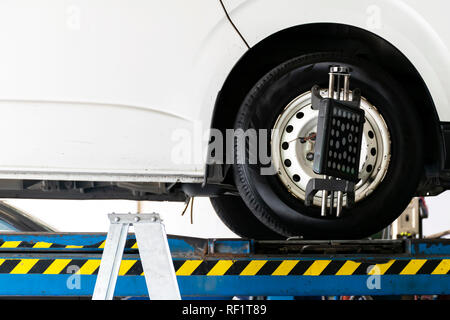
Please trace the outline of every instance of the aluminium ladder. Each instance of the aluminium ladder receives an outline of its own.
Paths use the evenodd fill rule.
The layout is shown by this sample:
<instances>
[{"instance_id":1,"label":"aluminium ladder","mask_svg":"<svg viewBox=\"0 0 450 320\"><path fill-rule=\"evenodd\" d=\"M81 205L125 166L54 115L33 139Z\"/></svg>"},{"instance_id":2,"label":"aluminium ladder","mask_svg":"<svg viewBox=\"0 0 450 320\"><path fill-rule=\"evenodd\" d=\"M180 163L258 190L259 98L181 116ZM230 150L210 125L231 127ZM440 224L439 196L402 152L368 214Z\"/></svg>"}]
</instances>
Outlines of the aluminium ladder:
<instances>
[{"instance_id":1,"label":"aluminium ladder","mask_svg":"<svg viewBox=\"0 0 450 320\"><path fill-rule=\"evenodd\" d=\"M123 255L130 225L134 226L135 234L150 300L180 300L181 298L166 234L161 220L158 214L108 214L110 221L110 227L108 232L92 299L95 300L111 300L113 297L116 283Z\"/></svg>"}]
</instances>

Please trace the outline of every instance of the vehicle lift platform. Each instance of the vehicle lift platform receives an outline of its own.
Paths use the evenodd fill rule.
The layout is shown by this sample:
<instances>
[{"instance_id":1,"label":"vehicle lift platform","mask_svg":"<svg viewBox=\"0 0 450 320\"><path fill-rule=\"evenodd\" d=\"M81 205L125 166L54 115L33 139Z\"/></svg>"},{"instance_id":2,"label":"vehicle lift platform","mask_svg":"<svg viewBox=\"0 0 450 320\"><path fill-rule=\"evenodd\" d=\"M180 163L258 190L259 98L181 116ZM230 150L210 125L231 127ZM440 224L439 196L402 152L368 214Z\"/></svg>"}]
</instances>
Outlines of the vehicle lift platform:
<instances>
[{"instance_id":1,"label":"vehicle lift platform","mask_svg":"<svg viewBox=\"0 0 450 320\"><path fill-rule=\"evenodd\" d=\"M415 239L342 241L307 241L303 240L265 241L242 239L207 239L173 236L168 236L168 243L181 296L188 299L198 297L210 298L241 296L326 296L401 295L450 295L450 239L424 240ZM0 233L0 297L92 297L107 235L102 233ZM143 297L148 295L135 235L127 233L114 293L114 297Z\"/></svg>"}]
</instances>

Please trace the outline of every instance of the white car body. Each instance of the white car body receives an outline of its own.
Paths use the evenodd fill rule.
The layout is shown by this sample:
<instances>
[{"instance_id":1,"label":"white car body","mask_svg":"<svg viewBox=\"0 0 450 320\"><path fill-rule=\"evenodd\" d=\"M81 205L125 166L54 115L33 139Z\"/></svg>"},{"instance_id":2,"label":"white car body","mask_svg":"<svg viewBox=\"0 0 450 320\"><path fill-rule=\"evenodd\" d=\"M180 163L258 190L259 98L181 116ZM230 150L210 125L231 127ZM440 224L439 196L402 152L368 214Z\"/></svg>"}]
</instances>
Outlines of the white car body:
<instances>
[{"instance_id":1,"label":"white car body","mask_svg":"<svg viewBox=\"0 0 450 320\"><path fill-rule=\"evenodd\" d=\"M0 137L2 152L0 159L0 179L26 179L157 182L201 182L204 178L207 140L202 133L210 127L216 97L232 68L249 49L228 20L218 0L133 0L20 0L0 1L0 114L1 118ZM250 47L279 31L294 26L318 22L330 22L350 25L373 32L392 44L406 56L419 72L432 96L440 121L450 121L450 53L450 24L446 12L450 5L445 1L426 2L419 0L350 0L337 2L332 0L312 1L277 0L224 0L224 4L232 20ZM174 147L188 140L194 154L201 154L200 158L192 157L191 161L174 161Z\"/></svg>"}]
</instances>

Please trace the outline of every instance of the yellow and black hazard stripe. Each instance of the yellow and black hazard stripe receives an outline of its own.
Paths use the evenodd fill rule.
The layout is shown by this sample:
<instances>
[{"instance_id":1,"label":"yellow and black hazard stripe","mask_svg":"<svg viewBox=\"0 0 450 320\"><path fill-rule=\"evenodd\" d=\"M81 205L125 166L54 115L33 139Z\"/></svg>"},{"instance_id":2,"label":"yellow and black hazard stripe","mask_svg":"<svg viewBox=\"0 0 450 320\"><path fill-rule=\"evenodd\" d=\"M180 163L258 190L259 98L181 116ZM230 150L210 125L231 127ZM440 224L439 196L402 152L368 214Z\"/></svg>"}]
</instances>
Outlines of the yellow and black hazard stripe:
<instances>
[{"instance_id":1,"label":"yellow and black hazard stripe","mask_svg":"<svg viewBox=\"0 0 450 320\"><path fill-rule=\"evenodd\" d=\"M391 260L385 263L376 264L365 262L357 262L350 260L252 260L245 259L239 260L220 260L174 260L175 271L178 276L309 276L325 276L380 275L414 275L418 274L445 275L450 275L450 259L405 259ZM100 259L28 259L0 259L0 274L69 274L76 273L82 275L97 275L100 264ZM142 265L139 260L128 259L122 261L119 272L119 276L143 275Z\"/></svg>"},{"instance_id":2,"label":"yellow and black hazard stripe","mask_svg":"<svg viewBox=\"0 0 450 320\"><path fill-rule=\"evenodd\" d=\"M428 274L449 274L450 264L450 259L439 259L433 260L417 259L390 260L388 263L378 264L361 262L357 262L349 260L239 260L235 261L231 260L207 261L195 260L191 260L175 263L176 271L177 275L211 275L216 276L229 275L252 276L270 275L273 276L286 276L290 275L303 276L318 276L331 275L342 276L346 275L389 274L395 275Z\"/></svg>"},{"instance_id":3,"label":"yellow and black hazard stripe","mask_svg":"<svg viewBox=\"0 0 450 320\"><path fill-rule=\"evenodd\" d=\"M88 245L66 244L55 243L45 242L38 242L16 241L6 241L0 240L0 249L15 249L19 248L40 249L100 249L104 248L105 242L106 240L96 243ZM137 244L135 239L127 239L125 249L137 249Z\"/></svg>"}]
</instances>

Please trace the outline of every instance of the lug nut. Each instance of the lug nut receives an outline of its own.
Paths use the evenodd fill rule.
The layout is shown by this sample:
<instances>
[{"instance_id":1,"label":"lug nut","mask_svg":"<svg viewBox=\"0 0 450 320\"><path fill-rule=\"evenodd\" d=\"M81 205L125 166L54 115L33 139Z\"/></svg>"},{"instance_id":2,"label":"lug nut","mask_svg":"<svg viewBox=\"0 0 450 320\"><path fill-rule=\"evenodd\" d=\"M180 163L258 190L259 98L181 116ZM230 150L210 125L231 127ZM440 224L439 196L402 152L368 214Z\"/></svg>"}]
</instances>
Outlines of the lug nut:
<instances>
[{"instance_id":1,"label":"lug nut","mask_svg":"<svg viewBox=\"0 0 450 320\"><path fill-rule=\"evenodd\" d=\"M310 152L308 152L306 156L306 159L309 161L313 161L314 159L314 153Z\"/></svg>"}]
</instances>

